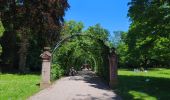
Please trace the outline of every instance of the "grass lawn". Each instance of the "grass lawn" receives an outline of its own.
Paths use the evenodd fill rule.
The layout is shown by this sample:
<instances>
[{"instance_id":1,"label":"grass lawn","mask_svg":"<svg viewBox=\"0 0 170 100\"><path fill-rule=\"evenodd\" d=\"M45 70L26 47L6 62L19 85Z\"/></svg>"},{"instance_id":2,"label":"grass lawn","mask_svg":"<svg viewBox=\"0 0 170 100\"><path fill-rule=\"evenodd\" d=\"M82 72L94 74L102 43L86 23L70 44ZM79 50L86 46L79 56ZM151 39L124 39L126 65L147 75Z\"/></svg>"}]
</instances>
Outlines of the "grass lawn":
<instances>
[{"instance_id":1,"label":"grass lawn","mask_svg":"<svg viewBox=\"0 0 170 100\"><path fill-rule=\"evenodd\" d=\"M9 74L0 74L0 100L25 100L27 98L40 90L39 88L40 87L35 84L38 84L40 81L40 76L36 75L25 75Z\"/></svg>"},{"instance_id":2,"label":"grass lawn","mask_svg":"<svg viewBox=\"0 0 170 100\"><path fill-rule=\"evenodd\" d=\"M146 72L134 72L133 70L123 69L119 69L118 74L119 72L119 83L117 91L120 96L125 100L170 100L170 69L158 68L154 68L156 69L150 69Z\"/></svg>"}]
</instances>

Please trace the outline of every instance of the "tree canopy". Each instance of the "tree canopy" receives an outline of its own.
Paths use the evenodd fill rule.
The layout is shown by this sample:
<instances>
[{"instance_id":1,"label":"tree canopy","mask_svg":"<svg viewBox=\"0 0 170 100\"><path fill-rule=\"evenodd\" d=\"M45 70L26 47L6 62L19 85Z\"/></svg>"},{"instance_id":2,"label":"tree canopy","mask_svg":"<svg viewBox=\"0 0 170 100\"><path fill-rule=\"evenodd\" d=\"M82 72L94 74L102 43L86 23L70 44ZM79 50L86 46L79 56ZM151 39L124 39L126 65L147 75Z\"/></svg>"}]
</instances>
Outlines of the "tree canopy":
<instances>
[{"instance_id":1,"label":"tree canopy","mask_svg":"<svg viewBox=\"0 0 170 100\"><path fill-rule=\"evenodd\" d=\"M65 12L69 7L67 0L49 0L45 1L25 0L0 0L0 7L1 21L5 30L2 37L1 38L0 42L2 47L1 62L3 67L9 69L11 69L5 66L7 66L11 67L14 69L21 69L19 70L24 71L26 70L26 66L32 66L33 68L37 67L38 64L33 63L35 62L39 63L41 61L34 61L35 59L34 57L38 58L41 51L44 46L52 46L58 39L59 41L60 31L64 21L63 17L65 14Z\"/></svg>"},{"instance_id":2,"label":"tree canopy","mask_svg":"<svg viewBox=\"0 0 170 100\"><path fill-rule=\"evenodd\" d=\"M131 22L131 24L129 30L126 34L126 35L122 34L123 45L121 41L118 48L118 51L121 56L122 64L124 63L125 65L133 67L162 67L160 66L168 67L170 64L169 62L170 58L170 4L169 0L132 0L132 1L128 3L129 7L128 15Z\"/></svg>"},{"instance_id":3,"label":"tree canopy","mask_svg":"<svg viewBox=\"0 0 170 100\"><path fill-rule=\"evenodd\" d=\"M77 22L73 20L69 21L64 21L64 16L66 11L70 7L67 0L49 0L45 1L25 0L0 0L0 42L1 46L0 48L1 52L0 61L3 70L15 69L24 72L31 70L37 71L41 69L41 61L39 55L42 53L43 47L48 46L53 48L57 42L65 38L78 33L87 36L78 36L68 40L68 41L63 43L61 47L55 52L57 52L54 57L54 62L59 62L57 66L63 66L64 70L67 70L68 66L76 65L78 69L83 63L90 63L95 71L99 73L104 73L103 66L107 65L104 60L108 58L109 47L115 47L119 58L119 66L134 67L168 67L170 64L169 62L170 58L170 0L131 0L128 4L129 7L128 14L129 19L131 22L128 32L118 31L114 31L115 37L110 37L109 31L105 29L99 24L94 25L89 27L85 31L83 22ZM105 74L102 75L106 76Z\"/></svg>"}]
</instances>

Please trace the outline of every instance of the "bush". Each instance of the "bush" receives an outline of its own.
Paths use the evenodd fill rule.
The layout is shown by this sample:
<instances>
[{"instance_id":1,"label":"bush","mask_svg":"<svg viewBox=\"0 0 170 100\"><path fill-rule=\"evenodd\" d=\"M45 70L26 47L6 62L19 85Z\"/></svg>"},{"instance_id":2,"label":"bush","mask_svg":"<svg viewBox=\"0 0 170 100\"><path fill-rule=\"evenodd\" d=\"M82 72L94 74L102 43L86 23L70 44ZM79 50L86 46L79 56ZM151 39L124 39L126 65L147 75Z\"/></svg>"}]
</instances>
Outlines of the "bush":
<instances>
[{"instance_id":1,"label":"bush","mask_svg":"<svg viewBox=\"0 0 170 100\"><path fill-rule=\"evenodd\" d=\"M52 80L58 79L62 76L64 75L64 71L59 64L53 64L52 67L51 72L51 76Z\"/></svg>"}]
</instances>

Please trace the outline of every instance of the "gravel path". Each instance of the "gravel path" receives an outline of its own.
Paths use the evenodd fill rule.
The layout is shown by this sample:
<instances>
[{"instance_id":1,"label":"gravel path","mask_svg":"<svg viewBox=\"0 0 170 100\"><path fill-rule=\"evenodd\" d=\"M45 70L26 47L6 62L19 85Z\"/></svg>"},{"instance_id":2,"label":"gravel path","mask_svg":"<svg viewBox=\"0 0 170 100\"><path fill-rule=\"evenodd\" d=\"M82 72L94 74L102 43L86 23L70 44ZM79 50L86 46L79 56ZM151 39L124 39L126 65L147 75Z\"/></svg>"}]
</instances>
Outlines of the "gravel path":
<instances>
[{"instance_id":1,"label":"gravel path","mask_svg":"<svg viewBox=\"0 0 170 100\"><path fill-rule=\"evenodd\" d=\"M62 78L58 80L50 87L41 91L28 99L29 100L121 100L114 92L110 90L108 86L103 82L101 81L99 77L96 76L93 72L89 71L81 71L78 76L74 76Z\"/></svg>"}]
</instances>

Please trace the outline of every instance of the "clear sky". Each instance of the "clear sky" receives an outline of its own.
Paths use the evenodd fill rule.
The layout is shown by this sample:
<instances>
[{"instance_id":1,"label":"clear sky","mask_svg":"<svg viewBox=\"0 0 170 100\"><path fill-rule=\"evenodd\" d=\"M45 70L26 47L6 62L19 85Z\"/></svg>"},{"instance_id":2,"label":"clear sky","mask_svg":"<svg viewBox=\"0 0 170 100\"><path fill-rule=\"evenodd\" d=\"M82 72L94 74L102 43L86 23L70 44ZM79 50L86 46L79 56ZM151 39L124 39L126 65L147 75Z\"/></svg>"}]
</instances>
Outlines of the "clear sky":
<instances>
[{"instance_id":1,"label":"clear sky","mask_svg":"<svg viewBox=\"0 0 170 100\"><path fill-rule=\"evenodd\" d=\"M106 28L107 29L112 33L114 32L112 31L127 31L130 23L128 18L127 15L128 8L127 3L131 0L68 0L71 7L70 8L66 13L65 19L66 21L71 20L80 21L84 23L86 29L89 26L96 25L94 24L100 23L102 27Z\"/></svg>"}]
</instances>

